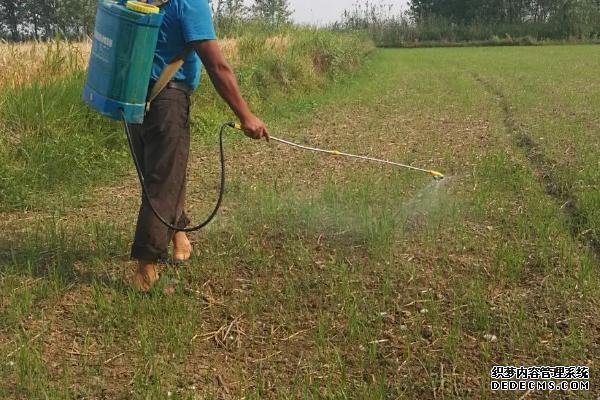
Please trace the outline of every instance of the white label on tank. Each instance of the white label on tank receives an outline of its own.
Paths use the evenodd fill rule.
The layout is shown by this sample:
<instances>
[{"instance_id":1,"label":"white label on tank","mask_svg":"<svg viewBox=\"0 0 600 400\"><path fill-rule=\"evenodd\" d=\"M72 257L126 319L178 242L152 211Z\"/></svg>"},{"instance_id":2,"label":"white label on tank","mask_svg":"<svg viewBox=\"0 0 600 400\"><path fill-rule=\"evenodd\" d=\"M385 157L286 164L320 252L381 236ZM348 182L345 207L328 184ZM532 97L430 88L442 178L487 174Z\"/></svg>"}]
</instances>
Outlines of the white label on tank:
<instances>
[{"instance_id":1,"label":"white label on tank","mask_svg":"<svg viewBox=\"0 0 600 400\"><path fill-rule=\"evenodd\" d=\"M98 41L100 43L110 48L111 47L113 46L113 40L110 38L104 35L103 35L97 31L94 31L94 39Z\"/></svg>"}]
</instances>

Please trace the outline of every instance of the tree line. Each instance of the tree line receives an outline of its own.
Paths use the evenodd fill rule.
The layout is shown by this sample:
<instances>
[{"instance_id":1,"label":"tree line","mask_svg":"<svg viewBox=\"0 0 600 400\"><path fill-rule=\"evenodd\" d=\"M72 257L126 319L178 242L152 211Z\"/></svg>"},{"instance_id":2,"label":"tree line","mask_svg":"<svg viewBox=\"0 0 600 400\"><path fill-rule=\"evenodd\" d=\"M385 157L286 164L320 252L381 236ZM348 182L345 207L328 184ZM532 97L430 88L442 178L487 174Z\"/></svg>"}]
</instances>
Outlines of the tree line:
<instances>
[{"instance_id":1,"label":"tree line","mask_svg":"<svg viewBox=\"0 0 600 400\"><path fill-rule=\"evenodd\" d=\"M383 46L415 46L433 44L441 45L461 42L476 42L493 45L512 44L532 44L539 41L558 40L596 41L600 39L600 0L408 0L408 9L400 12L384 2L362 1L355 3L354 7L345 11L340 22L335 24L335 28L349 30L366 30L371 34L377 44Z\"/></svg>"},{"instance_id":2,"label":"tree line","mask_svg":"<svg viewBox=\"0 0 600 400\"><path fill-rule=\"evenodd\" d=\"M59 37L70 39L76 39L91 36L93 32L97 0L0 0L0 39L15 41L35 39L41 40ZM248 19L257 19L269 24L280 24L288 22L292 12L288 0L254 0L250 6L246 6L243 0L209 0L213 11L217 28L225 28L233 22Z\"/></svg>"},{"instance_id":3,"label":"tree line","mask_svg":"<svg viewBox=\"0 0 600 400\"><path fill-rule=\"evenodd\" d=\"M0 0L0 38L11 40L51 38L60 35L66 37L75 37L89 34L93 28L96 2L91 0Z\"/></svg>"},{"instance_id":4,"label":"tree line","mask_svg":"<svg viewBox=\"0 0 600 400\"><path fill-rule=\"evenodd\" d=\"M543 25L552 25L561 34L565 36L584 36L592 34L597 34L600 22L600 0L410 0L410 16L418 23L437 18L459 25L489 24L498 25L516 25L520 24Z\"/></svg>"}]
</instances>

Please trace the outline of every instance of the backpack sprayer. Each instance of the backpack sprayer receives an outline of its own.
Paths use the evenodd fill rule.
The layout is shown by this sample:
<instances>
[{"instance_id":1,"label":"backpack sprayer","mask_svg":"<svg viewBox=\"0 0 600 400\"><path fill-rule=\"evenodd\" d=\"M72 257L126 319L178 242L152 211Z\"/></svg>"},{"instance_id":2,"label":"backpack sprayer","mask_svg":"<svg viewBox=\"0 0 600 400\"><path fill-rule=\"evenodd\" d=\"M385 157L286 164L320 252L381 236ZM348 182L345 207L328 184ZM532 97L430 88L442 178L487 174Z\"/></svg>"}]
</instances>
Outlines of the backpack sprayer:
<instances>
[{"instance_id":1,"label":"backpack sprayer","mask_svg":"<svg viewBox=\"0 0 600 400\"><path fill-rule=\"evenodd\" d=\"M165 220L157 211L148 196L144 177L133 147L130 130L130 124L141 124L150 104L168 83L183 64L184 56L179 57L166 67L149 94L148 87L159 31L163 18L159 7L138 1L114 0L100 0L98 4L94 34L86 82L83 93L84 102L101 114L123 122L128 142L143 194L147 198L154 215L166 226L176 231L190 232L198 230L209 224L217 214L223 200L225 181L225 163L223 138L227 128L243 130L240 124L229 122L222 125L219 132L220 170L220 188L218 198L212 212L202 223L194 227L182 229ZM272 136L271 140L282 144L309 151L390 165L430 174L435 180L444 180L444 175L437 171L424 169L391 161L302 145Z\"/></svg>"}]
</instances>

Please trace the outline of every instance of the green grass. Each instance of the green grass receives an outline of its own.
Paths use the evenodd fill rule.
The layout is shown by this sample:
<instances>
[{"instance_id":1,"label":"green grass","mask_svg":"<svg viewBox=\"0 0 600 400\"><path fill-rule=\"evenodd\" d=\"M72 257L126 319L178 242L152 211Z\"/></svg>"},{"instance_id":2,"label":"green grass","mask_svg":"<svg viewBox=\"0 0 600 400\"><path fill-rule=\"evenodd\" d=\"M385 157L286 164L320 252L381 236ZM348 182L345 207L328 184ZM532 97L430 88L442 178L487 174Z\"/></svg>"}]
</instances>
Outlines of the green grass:
<instances>
[{"instance_id":1,"label":"green grass","mask_svg":"<svg viewBox=\"0 0 600 400\"><path fill-rule=\"evenodd\" d=\"M228 182L225 205L217 221L206 230L192 236L196 253L189 266L165 269L158 289L146 296L134 292L122 283L137 204L133 175L80 209L67 201L56 213L7 213L6 227L18 227L0 241L0 353L7 355L0 369L0 398L165 398L170 391L172 398L464 399L519 398L525 393L490 393L489 372L492 365L588 365L592 371L592 391L577 393L530 393L531 398L596 398L598 394L599 326L598 313L598 260L589 239L598 234L598 126L598 47L565 46L532 48L379 50L360 73L338 79L324 92L304 94L299 90L287 101L265 107L264 113L278 135L313 144L385 157L441 170L449 178L441 185L430 184L429 178L415 173L303 153L285 147L227 138ZM196 220L212 202L215 146L208 133L221 117L202 117L203 104L194 110L199 132L193 150L189 205ZM561 201L567 197L577 204L577 219ZM522 144L522 136L529 136L534 150ZM174 294L162 290L173 285Z\"/></svg>"},{"instance_id":2,"label":"green grass","mask_svg":"<svg viewBox=\"0 0 600 400\"><path fill-rule=\"evenodd\" d=\"M126 160L120 133L114 126L84 107L79 100L84 74L78 74L66 80L48 84L33 83L26 88L8 89L3 95L0 128L2 135L0 142L0 171L3 189L0 195L1 209L6 210L18 208L34 209L47 206L45 199L51 198L53 193L65 192L69 195L85 196L79 189L82 183L104 181L111 179L121 170Z\"/></svg>"}]
</instances>

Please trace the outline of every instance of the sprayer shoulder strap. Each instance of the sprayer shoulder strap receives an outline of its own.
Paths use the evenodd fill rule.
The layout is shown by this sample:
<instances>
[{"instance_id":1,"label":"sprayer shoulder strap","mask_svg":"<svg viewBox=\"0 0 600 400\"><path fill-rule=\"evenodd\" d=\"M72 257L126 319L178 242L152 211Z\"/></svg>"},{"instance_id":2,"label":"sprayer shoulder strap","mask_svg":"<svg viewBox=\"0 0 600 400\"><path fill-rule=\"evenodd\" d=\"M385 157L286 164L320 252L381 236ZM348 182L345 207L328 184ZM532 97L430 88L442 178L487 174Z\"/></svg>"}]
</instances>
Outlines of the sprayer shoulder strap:
<instances>
[{"instance_id":1,"label":"sprayer shoulder strap","mask_svg":"<svg viewBox=\"0 0 600 400\"><path fill-rule=\"evenodd\" d=\"M193 47L188 45L184 49L181 54L176 57L173 61L164 68L159 78L154 84L151 89L150 93L147 100L147 104L146 108L149 109L151 103L160 93L167 85L172 79L180 68L184 65L186 59Z\"/></svg>"}]
</instances>

